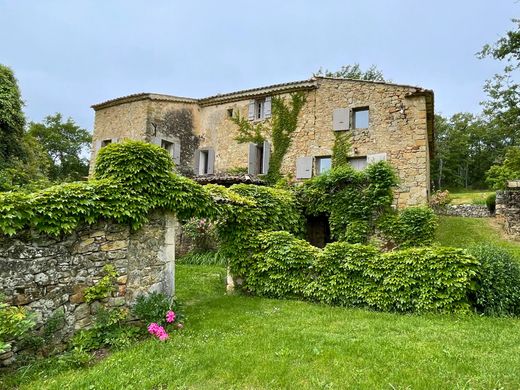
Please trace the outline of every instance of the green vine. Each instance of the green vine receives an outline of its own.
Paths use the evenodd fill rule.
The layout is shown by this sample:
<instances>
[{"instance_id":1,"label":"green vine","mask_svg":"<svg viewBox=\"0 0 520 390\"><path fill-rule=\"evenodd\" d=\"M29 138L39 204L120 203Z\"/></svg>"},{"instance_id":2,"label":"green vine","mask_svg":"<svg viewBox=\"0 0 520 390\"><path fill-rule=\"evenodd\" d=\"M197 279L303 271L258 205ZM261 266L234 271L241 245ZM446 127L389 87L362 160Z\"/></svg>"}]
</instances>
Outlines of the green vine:
<instances>
[{"instance_id":1,"label":"green vine","mask_svg":"<svg viewBox=\"0 0 520 390\"><path fill-rule=\"evenodd\" d=\"M114 284L116 280L117 276L117 272L115 268L112 264L106 264L103 268L105 275L94 285L85 289L84 295L85 301L88 303L108 297L114 289Z\"/></svg>"},{"instance_id":2,"label":"green vine","mask_svg":"<svg viewBox=\"0 0 520 390\"><path fill-rule=\"evenodd\" d=\"M349 161L350 151L352 146L351 139L351 133L347 132L335 132L335 140L332 151L332 166L333 168L349 166Z\"/></svg>"},{"instance_id":3,"label":"green vine","mask_svg":"<svg viewBox=\"0 0 520 390\"><path fill-rule=\"evenodd\" d=\"M286 104L285 100L280 97L272 97L272 117L270 122L253 123L238 114L230 119L238 126L238 136L234 139L240 143L250 142L260 144L266 140L266 136L270 134L272 141L272 151L269 163L269 170L265 180L271 184L276 183L281 177L281 167L283 159L291 143L291 135L295 132L297 126L298 116L306 100L305 94L300 92L290 94L290 103Z\"/></svg>"}]
</instances>

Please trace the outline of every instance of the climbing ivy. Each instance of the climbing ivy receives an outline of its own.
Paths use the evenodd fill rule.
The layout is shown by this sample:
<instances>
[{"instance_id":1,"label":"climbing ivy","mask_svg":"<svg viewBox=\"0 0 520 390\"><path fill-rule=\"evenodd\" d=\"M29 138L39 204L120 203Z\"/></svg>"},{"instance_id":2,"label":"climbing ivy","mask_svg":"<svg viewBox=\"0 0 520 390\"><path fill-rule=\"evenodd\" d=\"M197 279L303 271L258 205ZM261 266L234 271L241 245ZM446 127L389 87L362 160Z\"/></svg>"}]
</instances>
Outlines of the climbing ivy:
<instances>
[{"instance_id":1,"label":"climbing ivy","mask_svg":"<svg viewBox=\"0 0 520 390\"><path fill-rule=\"evenodd\" d=\"M350 152L352 146L351 139L351 133L347 132L339 132L337 130L334 134L335 136L335 140L332 151L332 168L340 167L349 166L349 162Z\"/></svg>"},{"instance_id":2,"label":"climbing ivy","mask_svg":"<svg viewBox=\"0 0 520 390\"><path fill-rule=\"evenodd\" d=\"M306 95L302 92L290 93L290 102L288 103L281 97L276 96L272 98L272 117L270 121L255 123L248 120L238 114L230 119L238 126L238 136L234 139L240 143L245 143L250 142L260 144L266 140L267 135L271 135L272 145L272 151L269 163L269 170L266 179L269 183L274 184L281 178L281 167L283 159L291 143L291 136L295 131L297 126L298 116L306 100Z\"/></svg>"},{"instance_id":3,"label":"climbing ivy","mask_svg":"<svg viewBox=\"0 0 520 390\"><path fill-rule=\"evenodd\" d=\"M172 173L173 163L168 153L158 146L136 141L128 141L108 145L99 152L95 170L95 179L89 181L63 184L30 194L10 192L0 194L0 233L11 235L25 228L33 228L38 231L53 235L70 232L84 223L93 223L102 218L114 220L119 223L128 224L135 230L147 221L149 210L160 208L174 212L180 219L194 216L212 217L217 215L217 206L208 190L191 180Z\"/></svg>"}]
</instances>

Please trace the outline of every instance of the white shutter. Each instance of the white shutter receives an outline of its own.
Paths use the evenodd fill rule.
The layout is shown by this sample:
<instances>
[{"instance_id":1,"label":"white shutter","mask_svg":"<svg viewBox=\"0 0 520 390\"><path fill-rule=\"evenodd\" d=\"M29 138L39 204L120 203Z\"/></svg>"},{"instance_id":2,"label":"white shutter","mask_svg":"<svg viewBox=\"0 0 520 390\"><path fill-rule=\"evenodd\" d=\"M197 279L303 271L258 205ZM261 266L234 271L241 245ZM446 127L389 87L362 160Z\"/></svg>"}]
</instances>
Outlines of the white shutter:
<instances>
[{"instance_id":1,"label":"white shutter","mask_svg":"<svg viewBox=\"0 0 520 390\"><path fill-rule=\"evenodd\" d=\"M248 160L248 173L252 175L254 175L258 174L257 169L258 164L257 157L257 145L253 143L249 143Z\"/></svg>"},{"instance_id":2,"label":"white shutter","mask_svg":"<svg viewBox=\"0 0 520 390\"><path fill-rule=\"evenodd\" d=\"M349 158L349 163L354 169L355 170L360 171L364 169L367 165L367 158L365 157L357 157L353 158Z\"/></svg>"},{"instance_id":3,"label":"white shutter","mask_svg":"<svg viewBox=\"0 0 520 390\"><path fill-rule=\"evenodd\" d=\"M97 141L93 143L93 150L98 152L101 147L102 141Z\"/></svg>"},{"instance_id":4,"label":"white shutter","mask_svg":"<svg viewBox=\"0 0 520 390\"><path fill-rule=\"evenodd\" d=\"M207 174L214 174L215 158L215 152L213 149L209 149L208 152L207 159L208 157L207 168Z\"/></svg>"},{"instance_id":5,"label":"white shutter","mask_svg":"<svg viewBox=\"0 0 520 390\"><path fill-rule=\"evenodd\" d=\"M336 131L348 130L349 128L349 110L346 108L338 108L333 110L333 130Z\"/></svg>"},{"instance_id":6,"label":"white shutter","mask_svg":"<svg viewBox=\"0 0 520 390\"><path fill-rule=\"evenodd\" d=\"M117 138L112 138L111 141L113 143L118 143L119 142L119 138L115 137Z\"/></svg>"},{"instance_id":7,"label":"white shutter","mask_svg":"<svg viewBox=\"0 0 520 390\"><path fill-rule=\"evenodd\" d=\"M386 161L387 159L387 154L385 153L379 153L375 154L371 154L367 155L367 164L375 163L381 161Z\"/></svg>"},{"instance_id":8,"label":"white shutter","mask_svg":"<svg viewBox=\"0 0 520 390\"><path fill-rule=\"evenodd\" d=\"M152 135L150 143L151 141L151 143L156 145L161 146L161 138L154 136L153 137ZM114 143L114 138L113 141Z\"/></svg>"},{"instance_id":9,"label":"white shutter","mask_svg":"<svg viewBox=\"0 0 520 390\"><path fill-rule=\"evenodd\" d=\"M296 178L298 179L311 178L312 176L312 168L313 158L311 157L299 157L296 161Z\"/></svg>"},{"instance_id":10,"label":"white shutter","mask_svg":"<svg viewBox=\"0 0 520 390\"><path fill-rule=\"evenodd\" d=\"M173 146L173 160L176 165L180 165L181 157L181 147L180 143L174 143Z\"/></svg>"},{"instance_id":11,"label":"white shutter","mask_svg":"<svg viewBox=\"0 0 520 390\"><path fill-rule=\"evenodd\" d=\"M248 119L250 120L254 120L255 118L255 102L254 100L250 100L248 110Z\"/></svg>"},{"instance_id":12,"label":"white shutter","mask_svg":"<svg viewBox=\"0 0 520 390\"><path fill-rule=\"evenodd\" d=\"M270 143L268 141L264 141L263 144L262 168L262 174L267 174L268 172L270 159L271 149Z\"/></svg>"},{"instance_id":13,"label":"white shutter","mask_svg":"<svg viewBox=\"0 0 520 390\"><path fill-rule=\"evenodd\" d=\"M265 98L264 109L264 118L268 118L271 117L271 113L272 99L270 96Z\"/></svg>"}]
</instances>

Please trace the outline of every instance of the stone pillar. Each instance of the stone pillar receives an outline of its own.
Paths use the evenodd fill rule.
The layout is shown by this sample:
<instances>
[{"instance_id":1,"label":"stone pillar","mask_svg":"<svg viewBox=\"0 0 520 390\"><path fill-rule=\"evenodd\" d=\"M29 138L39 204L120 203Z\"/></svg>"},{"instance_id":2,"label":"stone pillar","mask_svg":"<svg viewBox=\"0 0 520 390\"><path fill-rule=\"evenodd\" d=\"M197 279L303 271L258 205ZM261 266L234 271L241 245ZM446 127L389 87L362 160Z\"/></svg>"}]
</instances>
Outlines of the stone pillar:
<instances>
[{"instance_id":1,"label":"stone pillar","mask_svg":"<svg viewBox=\"0 0 520 390\"><path fill-rule=\"evenodd\" d=\"M164 278L165 290L168 295L175 295L175 252L176 230L177 220L174 214L168 212L165 217L165 232L164 249L165 261L166 265L165 270L166 274Z\"/></svg>"}]
</instances>

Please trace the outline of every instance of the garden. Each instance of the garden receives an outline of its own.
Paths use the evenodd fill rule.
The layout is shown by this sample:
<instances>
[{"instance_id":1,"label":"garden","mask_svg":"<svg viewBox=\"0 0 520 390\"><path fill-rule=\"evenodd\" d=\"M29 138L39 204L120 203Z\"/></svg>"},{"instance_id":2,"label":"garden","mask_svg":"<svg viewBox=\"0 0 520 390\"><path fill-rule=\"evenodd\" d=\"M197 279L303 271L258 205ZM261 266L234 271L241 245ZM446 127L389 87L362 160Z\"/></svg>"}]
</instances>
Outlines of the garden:
<instances>
[{"instance_id":1,"label":"garden","mask_svg":"<svg viewBox=\"0 0 520 390\"><path fill-rule=\"evenodd\" d=\"M358 172L343 164L296 187L283 180L269 187L240 184L227 188L215 185L201 186L172 172L172 161L163 149L137 142L128 142L106 146L100 154L94 180L57 186L34 194L2 193L0 228L6 236L29 228L57 236L99 218L109 218L137 229L146 222L148 211L158 208L175 212L181 221L204 232L194 236L204 243L209 233L218 243L217 249L196 251L178 260L175 300L159 293L139 297L131 310L104 308L102 303L118 278L108 266L105 277L88 289L86 299L101 302L93 327L77 332L63 352L49 347L61 321L58 316L35 332L30 311L2 303L0 335L4 343L14 338L31 345L36 352L0 376L1 387L38 388L316 388L358 387L425 388L439 387L482 388L515 388L520 386L520 373L513 369L520 364L520 320L520 244L501 237L495 226L483 219L438 217L428 207L415 207L397 211L391 208L396 177L391 166L382 161ZM330 235L320 248L309 243L306 222L318 216L327 219ZM225 285L227 266L235 282L235 293L226 294Z\"/></svg>"}]
</instances>

